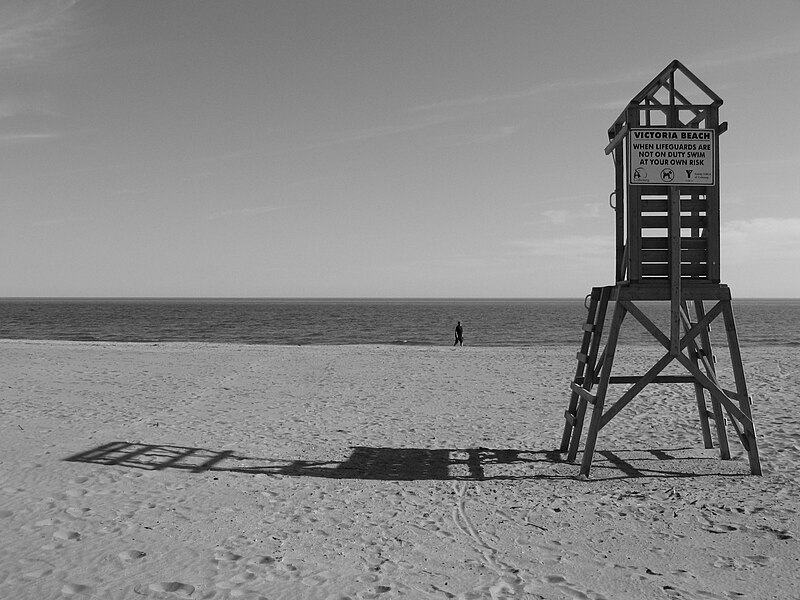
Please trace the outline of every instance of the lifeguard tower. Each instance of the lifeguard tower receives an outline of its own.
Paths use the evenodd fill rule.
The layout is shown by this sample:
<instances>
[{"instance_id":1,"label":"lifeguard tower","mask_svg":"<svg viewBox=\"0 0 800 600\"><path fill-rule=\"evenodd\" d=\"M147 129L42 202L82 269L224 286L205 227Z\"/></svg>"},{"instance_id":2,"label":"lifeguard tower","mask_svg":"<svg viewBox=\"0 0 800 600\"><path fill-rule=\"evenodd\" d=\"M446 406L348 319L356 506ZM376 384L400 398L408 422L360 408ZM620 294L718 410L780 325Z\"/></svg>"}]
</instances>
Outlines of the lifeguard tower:
<instances>
[{"instance_id":1,"label":"lifeguard tower","mask_svg":"<svg viewBox=\"0 0 800 600\"><path fill-rule=\"evenodd\" d=\"M593 406L584 446L580 475L589 476L599 432L649 384L693 384L704 447L713 448L710 420L714 422L721 459L730 459L725 414L733 425L749 459L751 474L762 474L756 436L731 303L730 289L720 280L720 213L718 137L727 130L727 123L719 123L718 109L724 101L676 59L635 96L608 130L609 143L604 152L613 156L616 186L612 195L616 229L616 285L593 288L586 302L588 314L571 393L561 445L570 462L576 461L588 405ZM664 355L644 374L612 375L623 320L630 313L664 349ZM733 390L722 387L712 350L710 326L720 315L724 323L734 384ZM641 303L668 307L668 326L657 326L640 308ZM603 350L603 329L610 301L615 304ZM610 396L610 388L621 385L629 386L616 400ZM664 374L666 366L680 364L679 374Z\"/></svg>"}]
</instances>

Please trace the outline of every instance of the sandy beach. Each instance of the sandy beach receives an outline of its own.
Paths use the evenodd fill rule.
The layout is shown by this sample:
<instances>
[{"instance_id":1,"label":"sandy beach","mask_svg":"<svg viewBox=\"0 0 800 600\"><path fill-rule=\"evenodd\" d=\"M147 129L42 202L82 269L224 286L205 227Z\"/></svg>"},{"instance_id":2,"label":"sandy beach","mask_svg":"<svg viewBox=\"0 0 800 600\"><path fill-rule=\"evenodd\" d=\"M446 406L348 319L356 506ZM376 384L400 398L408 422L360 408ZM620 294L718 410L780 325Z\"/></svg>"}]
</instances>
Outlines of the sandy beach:
<instances>
[{"instance_id":1,"label":"sandy beach","mask_svg":"<svg viewBox=\"0 0 800 600\"><path fill-rule=\"evenodd\" d=\"M716 449L704 450L691 387L676 385L651 386L600 434L591 480L578 480L578 466L557 453L577 347L477 348L374 346L261 346L186 344L120 344L2 341L0 371L0 599L94 598L99 599L157 598L293 600L420 599L800 599L798 531L800 422L792 411L798 388L799 348L743 347L765 476L751 476L741 448L730 430L733 460L721 462ZM648 366L648 352L631 351L618 359L634 372Z\"/></svg>"}]
</instances>

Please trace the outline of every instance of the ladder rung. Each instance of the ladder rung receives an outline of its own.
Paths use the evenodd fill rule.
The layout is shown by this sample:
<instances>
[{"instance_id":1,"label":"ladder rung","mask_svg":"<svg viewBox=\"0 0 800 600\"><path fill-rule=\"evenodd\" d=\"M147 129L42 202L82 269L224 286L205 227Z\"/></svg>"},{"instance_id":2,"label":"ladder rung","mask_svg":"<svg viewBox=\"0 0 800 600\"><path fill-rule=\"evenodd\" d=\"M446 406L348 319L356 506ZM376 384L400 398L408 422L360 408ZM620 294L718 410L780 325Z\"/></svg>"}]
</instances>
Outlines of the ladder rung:
<instances>
[{"instance_id":1,"label":"ladder rung","mask_svg":"<svg viewBox=\"0 0 800 600\"><path fill-rule=\"evenodd\" d=\"M588 359L588 355L587 354L582 352L578 352L576 355L577 360L582 364L586 364Z\"/></svg>"},{"instance_id":2,"label":"ladder rung","mask_svg":"<svg viewBox=\"0 0 800 600\"><path fill-rule=\"evenodd\" d=\"M576 419L576 415L572 414L569 410L567 410L564 415L567 422L570 426L574 426Z\"/></svg>"},{"instance_id":3,"label":"ladder rung","mask_svg":"<svg viewBox=\"0 0 800 600\"><path fill-rule=\"evenodd\" d=\"M594 332L596 328L596 325L592 323L585 323L583 326L583 331L588 332Z\"/></svg>"},{"instance_id":4,"label":"ladder rung","mask_svg":"<svg viewBox=\"0 0 800 600\"><path fill-rule=\"evenodd\" d=\"M587 390L579 385L573 382L571 385L573 391L590 404L595 405L596 397Z\"/></svg>"}]
</instances>

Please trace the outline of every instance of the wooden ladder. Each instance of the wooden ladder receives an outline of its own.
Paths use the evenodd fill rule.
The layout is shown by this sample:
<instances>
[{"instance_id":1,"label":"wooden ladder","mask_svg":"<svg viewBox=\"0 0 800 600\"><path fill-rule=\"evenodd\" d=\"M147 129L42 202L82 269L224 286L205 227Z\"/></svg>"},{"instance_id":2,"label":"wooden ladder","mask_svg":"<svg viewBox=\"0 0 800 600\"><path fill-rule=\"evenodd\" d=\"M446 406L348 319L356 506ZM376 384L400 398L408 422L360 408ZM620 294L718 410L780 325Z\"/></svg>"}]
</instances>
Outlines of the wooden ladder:
<instances>
[{"instance_id":1,"label":"wooden ladder","mask_svg":"<svg viewBox=\"0 0 800 600\"><path fill-rule=\"evenodd\" d=\"M565 425L562 437L560 452L568 452L568 462L575 462L588 403L594 404L595 397L590 392L597 381L599 372L603 365L604 355L598 360L598 356L607 309L613 286L593 287L591 294L587 297L588 303L587 307L588 313L586 323L582 326L584 331L581 349L577 354L577 367L571 387L571 395L568 408L565 412Z\"/></svg>"}]
</instances>

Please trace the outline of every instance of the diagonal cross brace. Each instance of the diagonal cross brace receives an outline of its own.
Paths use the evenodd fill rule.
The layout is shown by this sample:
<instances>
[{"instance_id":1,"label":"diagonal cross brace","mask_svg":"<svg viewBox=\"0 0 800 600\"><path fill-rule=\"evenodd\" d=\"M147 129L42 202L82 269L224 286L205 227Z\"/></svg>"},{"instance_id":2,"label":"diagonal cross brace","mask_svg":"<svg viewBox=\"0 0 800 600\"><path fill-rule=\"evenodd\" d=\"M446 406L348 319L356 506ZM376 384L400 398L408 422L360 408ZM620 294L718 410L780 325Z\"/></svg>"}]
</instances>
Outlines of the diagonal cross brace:
<instances>
[{"instance_id":1,"label":"diagonal cross brace","mask_svg":"<svg viewBox=\"0 0 800 600\"><path fill-rule=\"evenodd\" d=\"M599 424L599 430L606 425L671 363L676 358L687 368L703 387L707 389L728 409L732 416L741 421L747 418L744 414L731 400L718 385L702 373L690 359L684 355L682 351L722 312L721 302L715 305L708 313L686 332L680 341L681 352L676 357L671 352L671 341L632 301L620 301L627 312L631 313L654 338L669 351L633 385L603 414Z\"/></svg>"}]
</instances>

